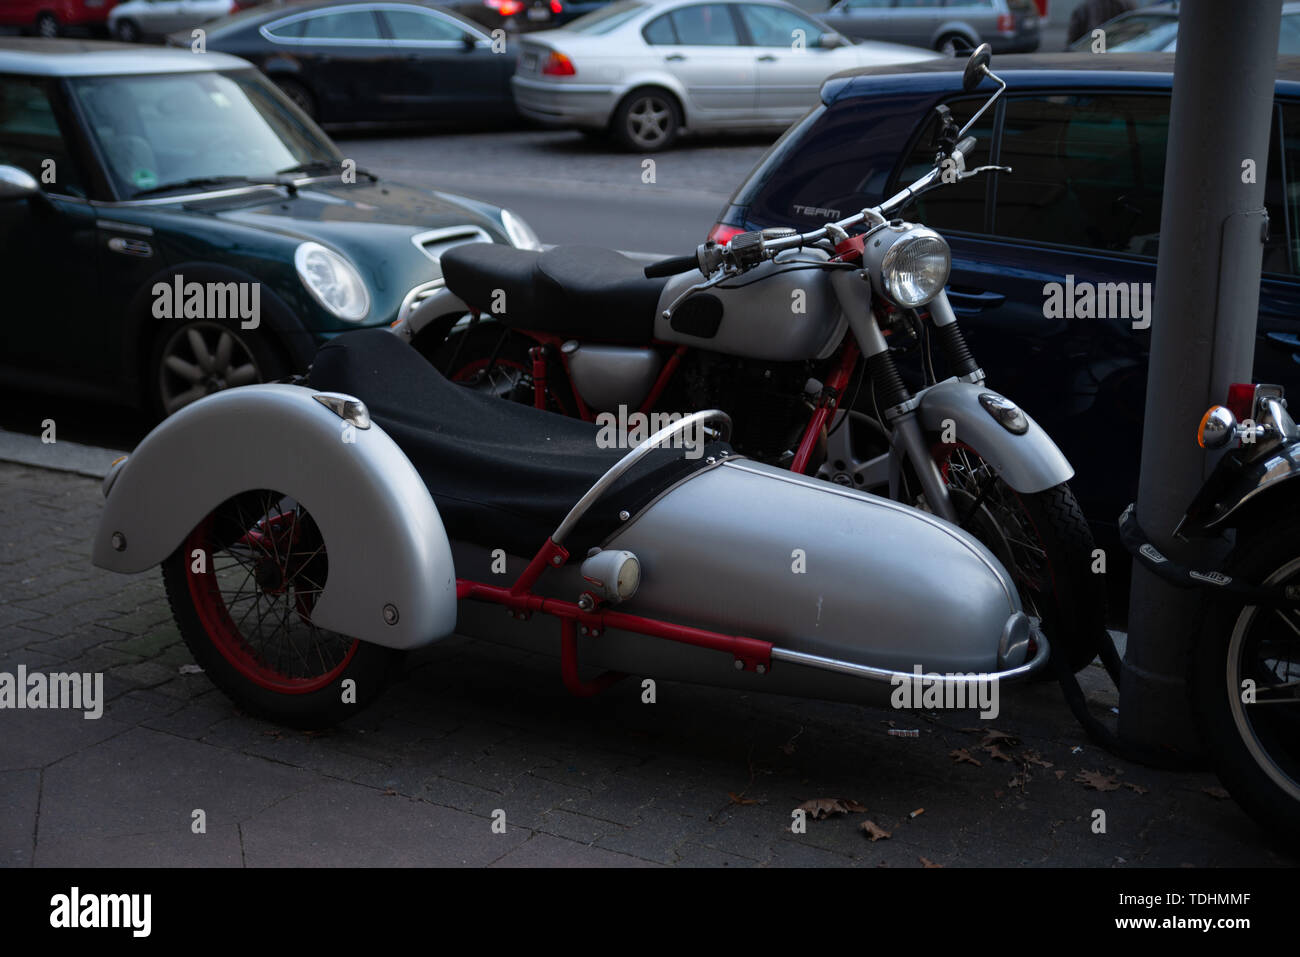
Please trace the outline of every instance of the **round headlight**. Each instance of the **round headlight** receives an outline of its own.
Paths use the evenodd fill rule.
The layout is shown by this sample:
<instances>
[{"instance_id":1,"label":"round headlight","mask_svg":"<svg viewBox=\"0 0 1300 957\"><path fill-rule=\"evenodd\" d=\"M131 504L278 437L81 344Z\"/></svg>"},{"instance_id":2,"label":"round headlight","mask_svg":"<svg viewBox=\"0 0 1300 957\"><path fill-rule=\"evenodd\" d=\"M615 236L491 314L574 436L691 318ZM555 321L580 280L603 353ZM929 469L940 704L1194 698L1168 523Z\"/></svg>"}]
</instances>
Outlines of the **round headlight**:
<instances>
[{"instance_id":1,"label":"round headlight","mask_svg":"<svg viewBox=\"0 0 1300 957\"><path fill-rule=\"evenodd\" d=\"M880 274L885 293L899 305L908 308L915 308L928 302L943 289L950 273L951 259L949 247L942 237L928 229L916 229L898 239L888 250L881 261Z\"/></svg>"},{"instance_id":2,"label":"round headlight","mask_svg":"<svg viewBox=\"0 0 1300 957\"><path fill-rule=\"evenodd\" d=\"M502 208L501 213L501 219L503 227L512 244L518 248L532 250L540 250L542 245L538 236L528 223L519 216L508 209Z\"/></svg>"},{"instance_id":3,"label":"round headlight","mask_svg":"<svg viewBox=\"0 0 1300 957\"><path fill-rule=\"evenodd\" d=\"M300 279L315 299L331 313L341 319L354 322L363 320L369 312L370 302L367 289L359 273L349 261L333 251L315 242L304 242L295 251L295 265Z\"/></svg>"}]
</instances>

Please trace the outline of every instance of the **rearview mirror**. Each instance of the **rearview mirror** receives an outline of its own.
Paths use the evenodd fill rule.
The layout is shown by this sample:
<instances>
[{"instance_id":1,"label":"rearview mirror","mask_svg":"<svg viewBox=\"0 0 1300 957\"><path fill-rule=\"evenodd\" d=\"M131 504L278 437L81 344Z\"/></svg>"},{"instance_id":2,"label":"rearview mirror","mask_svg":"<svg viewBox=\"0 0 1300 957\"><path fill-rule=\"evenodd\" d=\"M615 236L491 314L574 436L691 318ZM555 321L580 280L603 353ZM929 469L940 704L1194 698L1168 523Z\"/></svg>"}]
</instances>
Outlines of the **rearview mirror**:
<instances>
[{"instance_id":1,"label":"rearview mirror","mask_svg":"<svg viewBox=\"0 0 1300 957\"><path fill-rule=\"evenodd\" d=\"M986 43L981 43L972 53L965 66L963 74L963 90L968 93L977 88L986 75L988 66L991 60L991 47Z\"/></svg>"},{"instance_id":2,"label":"rearview mirror","mask_svg":"<svg viewBox=\"0 0 1300 957\"><path fill-rule=\"evenodd\" d=\"M838 34L828 32L821 34L818 44L821 48L828 49L835 49L843 47L847 45L846 40Z\"/></svg>"},{"instance_id":3,"label":"rearview mirror","mask_svg":"<svg viewBox=\"0 0 1300 957\"><path fill-rule=\"evenodd\" d=\"M39 193L41 189L35 178L25 171L17 167L5 165L0 165L0 200L21 199L28 198Z\"/></svg>"},{"instance_id":4,"label":"rearview mirror","mask_svg":"<svg viewBox=\"0 0 1300 957\"><path fill-rule=\"evenodd\" d=\"M462 33L462 44L467 53L476 50L477 44L476 40L470 33Z\"/></svg>"}]
</instances>

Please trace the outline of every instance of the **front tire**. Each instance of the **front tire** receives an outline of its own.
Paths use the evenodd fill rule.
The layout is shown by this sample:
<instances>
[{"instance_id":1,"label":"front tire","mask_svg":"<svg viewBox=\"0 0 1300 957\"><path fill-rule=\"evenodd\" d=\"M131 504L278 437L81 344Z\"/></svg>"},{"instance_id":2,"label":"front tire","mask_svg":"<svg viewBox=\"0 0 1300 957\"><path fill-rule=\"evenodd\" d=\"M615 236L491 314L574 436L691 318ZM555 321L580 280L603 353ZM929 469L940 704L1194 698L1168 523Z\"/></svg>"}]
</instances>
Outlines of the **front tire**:
<instances>
[{"instance_id":1,"label":"front tire","mask_svg":"<svg viewBox=\"0 0 1300 957\"><path fill-rule=\"evenodd\" d=\"M1300 677L1300 614L1293 610L1244 605L1238 601L1211 601L1191 661L1189 692L1197 725L1219 778L1234 798L1267 833L1300 850L1300 699L1293 690ZM1241 581L1300 584L1300 561L1296 544L1300 539L1300 514L1294 514L1266 527L1239 531L1237 542L1223 569L1225 573ZM1254 702L1243 701L1250 687Z\"/></svg>"},{"instance_id":2,"label":"front tire","mask_svg":"<svg viewBox=\"0 0 1300 957\"><path fill-rule=\"evenodd\" d=\"M223 323L201 320L163 328L157 335L150 359L147 399L154 414L160 419L168 416L202 397L230 387L273 381L287 376L291 371L287 362L265 340L265 334L241 330L238 323Z\"/></svg>"},{"instance_id":3,"label":"front tire","mask_svg":"<svg viewBox=\"0 0 1300 957\"><path fill-rule=\"evenodd\" d=\"M615 110L610 130L616 142L628 152L654 152L668 148L675 142L681 123L680 111L674 97L665 90L656 88L641 88L627 95Z\"/></svg>"},{"instance_id":4,"label":"front tire","mask_svg":"<svg viewBox=\"0 0 1300 957\"><path fill-rule=\"evenodd\" d=\"M1068 484L1063 483L1038 493L1018 494L969 445L934 443L934 455L963 526L989 548L1014 578L1027 614L1038 618L1055 655L1064 654L1072 672L1078 672L1096 658L1103 640L1110 640L1106 630L1106 592L1103 575L1093 572L1095 547L1092 533Z\"/></svg>"},{"instance_id":5,"label":"front tire","mask_svg":"<svg viewBox=\"0 0 1300 957\"><path fill-rule=\"evenodd\" d=\"M133 20L125 18L117 22L114 29L114 33L116 37L120 42L129 43L134 43L140 41L140 32L138 27Z\"/></svg>"},{"instance_id":6,"label":"front tire","mask_svg":"<svg viewBox=\"0 0 1300 957\"><path fill-rule=\"evenodd\" d=\"M328 549L318 527L306 508L278 490L253 490L231 498L211 511L162 565L164 585L178 627L195 660L213 682L244 711L293 727L313 729L330 726L356 713L382 690L396 651L325 631L312 622L311 613L328 577Z\"/></svg>"}]
</instances>

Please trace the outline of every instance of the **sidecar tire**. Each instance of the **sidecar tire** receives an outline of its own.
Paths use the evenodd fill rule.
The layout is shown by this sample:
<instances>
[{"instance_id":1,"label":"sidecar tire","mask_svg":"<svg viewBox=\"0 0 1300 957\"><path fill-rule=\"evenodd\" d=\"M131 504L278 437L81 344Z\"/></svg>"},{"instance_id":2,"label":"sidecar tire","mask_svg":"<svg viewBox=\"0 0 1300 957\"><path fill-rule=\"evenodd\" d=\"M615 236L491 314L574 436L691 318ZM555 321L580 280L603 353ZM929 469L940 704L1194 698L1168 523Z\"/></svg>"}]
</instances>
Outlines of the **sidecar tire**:
<instances>
[{"instance_id":1,"label":"sidecar tire","mask_svg":"<svg viewBox=\"0 0 1300 957\"><path fill-rule=\"evenodd\" d=\"M202 667L208 678L244 712L290 727L313 730L329 727L357 714L381 692L400 654L392 649L355 640L343 661L313 684L290 690L276 690L235 666L217 644L204 621L205 616L196 605L190 574L192 550L201 531L212 518L211 513L161 565L165 590L178 628L196 663ZM211 548L206 554L215 569L216 550ZM353 682L345 696L344 682Z\"/></svg>"},{"instance_id":2,"label":"sidecar tire","mask_svg":"<svg viewBox=\"0 0 1300 957\"><path fill-rule=\"evenodd\" d=\"M1293 765L1290 769L1273 768L1278 774L1291 780L1291 794L1251 756L1250 743L1267 752L1260 742L1258 729L1251 727L1252 742L1248 743L1233 711L1235 690L1230 691L1227 676L1228 660L1235 629L1241 624L1249 629L1255 618L1242 621L1253 609L1239 601L1207 600L1203 625L1191 657L1188 688L1193 716L1214 768L1224 787L1271 839L1279 839L1294 851L1300 851L1300 771ZM1222 569L1226 574L1248 581L1263 581L1298 559L1295 542L1300 541L1300 515L1294 514L1280 522L1272 522L1268 528L1238 533L1237 543ZM1300 574L1298 567L1291 576Z\"/></svg>"}]
</instances>

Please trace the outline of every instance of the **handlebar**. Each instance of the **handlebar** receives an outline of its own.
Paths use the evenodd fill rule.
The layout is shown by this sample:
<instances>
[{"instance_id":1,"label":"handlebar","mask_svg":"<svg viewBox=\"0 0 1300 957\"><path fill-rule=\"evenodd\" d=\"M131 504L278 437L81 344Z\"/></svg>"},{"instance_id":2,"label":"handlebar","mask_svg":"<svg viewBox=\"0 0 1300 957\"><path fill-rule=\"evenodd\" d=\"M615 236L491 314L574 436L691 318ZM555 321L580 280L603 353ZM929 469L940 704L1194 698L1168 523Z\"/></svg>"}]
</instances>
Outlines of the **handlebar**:
<instances>
[{"instance_id":1,"label":"handlebar","mask_svg":"<svg viewBox=\"0 0 1300 957\"><path fill-rule=\"evenodd\" d=\"M690 271L698 268L698 259L696 254L673 257L648 265L644 269L644 275L650 279L667 277Z\"/></svg>"}]
</instances>

